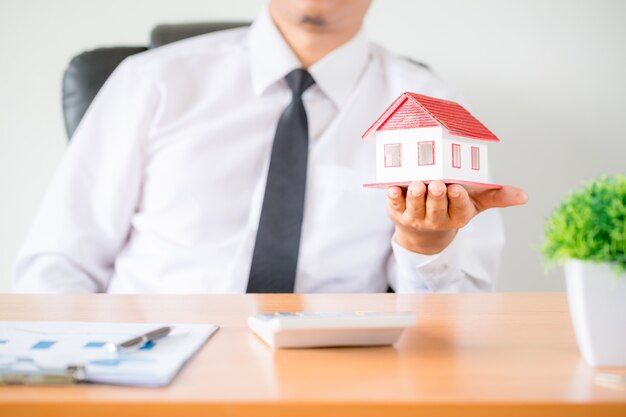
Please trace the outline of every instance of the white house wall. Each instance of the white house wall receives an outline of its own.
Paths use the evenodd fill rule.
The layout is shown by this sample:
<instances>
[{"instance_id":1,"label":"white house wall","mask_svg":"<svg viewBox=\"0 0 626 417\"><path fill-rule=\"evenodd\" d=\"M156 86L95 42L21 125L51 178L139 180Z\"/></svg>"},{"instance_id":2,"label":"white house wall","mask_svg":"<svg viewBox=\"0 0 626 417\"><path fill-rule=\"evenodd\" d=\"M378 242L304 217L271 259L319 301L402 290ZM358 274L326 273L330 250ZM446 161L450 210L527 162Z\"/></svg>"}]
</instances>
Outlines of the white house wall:
<instances>
[{"instance_id":1,"label":"white house wall","mask_svg":"<svg viewBox=\"0 0 626 417\"><path fill-rule=\"evenodd\" d=\"M442 129L438 127L431 128L408 129L388 130L383 130L377 131L375 136L376 144L376 174L377 182L392 182L434 179L442 178L443 171L442 166ZM435 164L427 166L418 166L418 152L417 143L422 141L435 141L434 151ZM401 167L385 167L384 154L384 144L401 143Z\"/></svg>"},{"instance_id":2,"label":"white house wall","mask_svg":"<svg viewBox=\"0 0 626 417\"><path fill-rule=\"evenodd\" d=\"M465 180L467 181L488 183L488 142L480 140L470 139L453 135L444 131L443 148L443 177L447 179ZM456 168L452 167L452 144L461 144L461 168ZM478 147L480 150L480 170L472 170L471 147ZM497 142L492 144L497 146Z\"/></svg>"}]
</instances>

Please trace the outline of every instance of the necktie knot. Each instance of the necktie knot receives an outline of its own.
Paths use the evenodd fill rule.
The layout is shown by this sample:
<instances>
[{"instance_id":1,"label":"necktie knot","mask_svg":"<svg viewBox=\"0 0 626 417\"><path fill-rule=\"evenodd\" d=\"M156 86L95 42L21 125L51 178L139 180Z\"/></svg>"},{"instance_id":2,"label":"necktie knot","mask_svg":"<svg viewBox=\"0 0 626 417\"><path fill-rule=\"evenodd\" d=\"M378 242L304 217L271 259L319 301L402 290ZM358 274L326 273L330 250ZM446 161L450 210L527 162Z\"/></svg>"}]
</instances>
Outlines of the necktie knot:
<instances>
[{"instance_id":1,"label":"necktie knot","mask_svg":"<svg viewBox=\"0 0 626 417\"><path fill-rule=\"evenodd\" d=\"M289 87L295 96L301 96L304 91L316 82L308 71L304 69L295 69L285 76L286 80Z\"/></svg>"}]
</instances>

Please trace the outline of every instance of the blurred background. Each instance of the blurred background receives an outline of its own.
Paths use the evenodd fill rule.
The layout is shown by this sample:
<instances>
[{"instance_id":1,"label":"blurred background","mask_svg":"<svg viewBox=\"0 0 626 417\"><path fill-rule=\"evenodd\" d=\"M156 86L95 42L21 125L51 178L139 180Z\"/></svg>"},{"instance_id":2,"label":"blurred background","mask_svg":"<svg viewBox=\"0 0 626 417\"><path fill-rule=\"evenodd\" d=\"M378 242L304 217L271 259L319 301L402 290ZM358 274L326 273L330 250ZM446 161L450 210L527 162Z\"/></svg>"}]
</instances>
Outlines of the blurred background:
<instances>
[{"instance_id":1,"label":"blurred background","mask_svg":"<svg viewBox=\"0 0 626 417\"><path fill-rule=\"evenodd\" d=\"M490 164L495 181L525 187L531 197L527 206L503 210L508 239L497 286L499 291L561 291L565 285L559 268L546 274L536 248L542 244L543 223L557 202L582 181L607 173L626 172L626 24L626 1L619 0L374 0L365 25L371 39L398 53L426 63L442 78L465 94L472 112L503 140L490 148ZM61 77L70 59L82 51L102 46L147 45L151 29L157 24L221 20L252 20L265 2L256 0L211 1L207 0L1 0L0 5L0 292L9 291L12 262L67 144L61 110Z\"/></svg>"}]
</instances>

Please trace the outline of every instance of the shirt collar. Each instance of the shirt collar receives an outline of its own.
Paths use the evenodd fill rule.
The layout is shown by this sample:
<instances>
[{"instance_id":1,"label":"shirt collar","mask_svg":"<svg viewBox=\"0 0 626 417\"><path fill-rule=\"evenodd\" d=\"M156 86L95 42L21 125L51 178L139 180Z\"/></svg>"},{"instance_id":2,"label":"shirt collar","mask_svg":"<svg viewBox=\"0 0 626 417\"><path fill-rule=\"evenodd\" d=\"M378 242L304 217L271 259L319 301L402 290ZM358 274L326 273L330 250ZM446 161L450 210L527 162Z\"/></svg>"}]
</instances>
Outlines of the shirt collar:
<instances>
[{"instance_id":1,"label":"shirt collar","mask_svg":"<svg viewBox=\"0 0 626 417\"><path fill-rule=\"evenodd\" d=\"M254 91L257 95L262 95L270 86L283 79L291 70L302 67L300 62L280 33L271 18L268 11L265 7L252 25L249 34L249 38L252 80ZM315 80L318 87L340 108L345 103L361 75L369 59L370 52L369 44L362 29L358 34L311 66L309 71Z\"/></svg>"}]
</instances>

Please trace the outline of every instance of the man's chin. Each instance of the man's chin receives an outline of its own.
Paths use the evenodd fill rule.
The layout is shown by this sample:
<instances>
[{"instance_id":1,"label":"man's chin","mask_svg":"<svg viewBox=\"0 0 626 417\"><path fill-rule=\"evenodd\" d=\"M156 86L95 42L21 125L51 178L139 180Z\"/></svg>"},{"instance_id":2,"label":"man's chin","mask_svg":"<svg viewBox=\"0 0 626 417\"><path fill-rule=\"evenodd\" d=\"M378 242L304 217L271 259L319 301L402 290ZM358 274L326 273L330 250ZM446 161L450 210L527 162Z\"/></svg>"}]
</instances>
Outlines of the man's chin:
<instances>
[{"instance_id":1,"label":"man's chin","mask_svg":"<svg viewBox=\"0 0 626 417\"><path fill-rule=\"evenodd\" d=\"M300 21L301 25L320 28L323 27L327 26L327 21L324 17L320 16L310 15L305 15L301 17Z\"/></svg>"}]
</instances>

